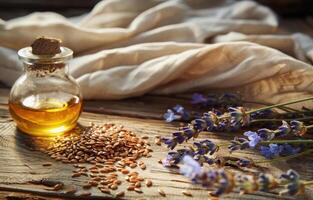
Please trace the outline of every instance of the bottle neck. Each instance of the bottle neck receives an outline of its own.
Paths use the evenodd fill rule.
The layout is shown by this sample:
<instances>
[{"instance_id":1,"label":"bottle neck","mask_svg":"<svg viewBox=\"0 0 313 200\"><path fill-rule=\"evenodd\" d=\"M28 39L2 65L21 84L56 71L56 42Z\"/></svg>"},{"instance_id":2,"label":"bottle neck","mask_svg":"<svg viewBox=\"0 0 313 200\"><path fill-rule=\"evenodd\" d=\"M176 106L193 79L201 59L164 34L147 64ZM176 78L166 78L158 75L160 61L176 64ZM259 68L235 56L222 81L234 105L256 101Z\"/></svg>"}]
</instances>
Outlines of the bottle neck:
<instances>
[{"instance_id":1,"label":"bottle neck","mask_svg":"<svg viewBox=\"0 0 313 200\"><path fill-rule=\"evenodd\" d=\"M28 75L40 77L47 76L54 76L58 75L59 76L66 75L67 71L67 64L65 63L56 63L58 64L52 63L42 64L36 63L32 64L26 63L24 63L24 70L26 73Z\"/></svg>"}]
</instances>

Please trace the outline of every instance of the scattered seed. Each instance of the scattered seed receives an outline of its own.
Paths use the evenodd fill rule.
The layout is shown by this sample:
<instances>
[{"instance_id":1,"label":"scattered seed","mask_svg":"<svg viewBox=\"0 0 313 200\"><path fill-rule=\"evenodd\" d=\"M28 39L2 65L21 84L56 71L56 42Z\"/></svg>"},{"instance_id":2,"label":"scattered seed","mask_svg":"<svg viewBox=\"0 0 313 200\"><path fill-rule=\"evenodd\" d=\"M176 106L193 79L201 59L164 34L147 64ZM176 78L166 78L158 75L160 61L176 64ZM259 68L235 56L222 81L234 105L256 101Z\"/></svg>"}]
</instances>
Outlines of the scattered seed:
<instances>
[{"instance_id":1,"label":"scattered seed","mask_svg":"<svg viewBox=\"0 0 313 200\"><path fill-rule=\"evenodd\" d=\"M146 166L147 165L144 164L140 165L140 168L143 170L147 169L146 168Z\"/></svg>"},{"instance_id":2,"label":"scattered seed","mask_svg":"<svg viewBox=\"0 0 313 200\"><path fill-rule=\"evenodd\" d=\"M182 194L186 196L190 196L191 197L192 196L191 192L190 192L186 190L182 191Z\"/></svg>"},{"instance_id":3,"label":"scattered seed","mask_svg":"<svg viewBox=\"0 0 313 200\"><path fill-rule=\"evenodd\" d=\"M134 188L134 191L138 193L143 193L141 189L139 188Z\"/></svg>"},{"instance_id":4,"label":"scattered seed","mask_svg":"<svg viewBox=\"0 0 313 200\"><path fill-rule=\"evenodd\" d=\"M148 179L145 181L145 183L147 187L151 187L152 185L152 181Z\"/></svg>"},{"instance_id":5,"label":"scattered seed","mask_svg":"<svg viewBox=\"0 0 313 200\"><path fill-rule=\"evenodd\" d=\"M166 195L166 194L162 189L158 188L158 191L161 196L165 197Z\"/></svg>"},{"instance_id":6,"label":"scattered seed","mask_svg":"<svg viewBox=\"0 0 313 200\"><path fill-rule=\"evenodd\" d=\"M135 163L133 163L129 165L131 166L129 167L133 168L137 167L137 164Z\"/></svg>"},{"instance_id":7,"label":"scattered seed","mask_svg":"<svg viewBox=\"0 0 313 200\"><path fill-rule=\"evenodd\" d=\"M43 163L42 166L46 167L47 166L51 166L53 164L49 163Z\"/></svg>"},{"instance_id":8,"label":"scattered seed","mask_svg":"<svg viewBox=\"0 0 313 200\"><path fill-rule=\"evenodd\" d=\"M136 182L135 185L136 188L140 188L141 187L141 183L140 182Z\"/></svg>"},{"instance_id":9,"label":"scattered seed","mask_svg":"<svg viewBox=\"0 0 313 200\"><path fill-rule=\"evenodd\" d=\"M135 186L131 185L132 186L128 186L127 189L127 190L132 191L135 189Z\"/></svg>"},{"instance_id":10,"label":"scattered seed","mask_svg":"<svg viewBox=\"0 0 313 200\"><path fill-rule=\"evenodd\" d=\"M58 184L56 184L53 188L54 191L58 191L62 189L64 186L64 184L60 183Z\"/></svg>"},{"instance_id":11,"label":"scattered seed","mask_svg":"<svg viewBox=\"0 0 313 200\"><path fill-rule=\"evenodd\" d=\"M127 169L123 169L122 171L121 169L121 173L126 174L130 173L129 172Z\"/></svg>"},{"instance_id":12,"label":"scattered seed","mask_svg":"<svg viewBox=\"0 0 313 200\"><path fill-rule=\"evenodd\" d=\"M123 191L121 191L117 193L116 196L116 197L120 198L118 197L123 197L125 194L125 192Z\"/></svg>"},{"instance_id":13,"label":"scattered seed","mask_svg":"<svg viewBox=\"0 0 313 200\"><path fill-rule=\"evenodd\" d=\"M159 138L155 138L154 142L155 142L156 145L160 146L161 144L161 139Z\"/></svg>"},{"instance_id":14,"label":"scattered seed","mask_svg":"<svg viewBox=\"0 0 313 200\"><path fill-rule=\"evenodd\" d=\"M109 189L105 188L101 188L100 190L102 193L111 194L111 191Z\"/></svg>"},{"instance_id":15,"label":"scattered seed","mask_svg":"<svg viewBox=\"0 0 313 200\"><path fill-rule=\"evenodd\" d=\"M72 178L76 177L80 177L81 175L81 173L77 172L79 173L74 173L72 174Z\"/></svg>"},{"instance_id":16,"label":"scattered seed","mask_svg":"<svg viewBox=\"0 0 313 200\"><path fill-rule=\"evenodd\" d=\"M115 184L113 184L109 187L113 190L115 190L119 187Z\"/></svg>"},{"instance_id":17,"label":"scattered seed","mask_svg":"<svg viewBox=\"0 0 313 200\"><path fill-rule=\"evenodd\" d=\"M90 184L92 186L97 186L98 184L98 182L96 181L89 181L88 184Z\"/></svg>"}]
</instances>

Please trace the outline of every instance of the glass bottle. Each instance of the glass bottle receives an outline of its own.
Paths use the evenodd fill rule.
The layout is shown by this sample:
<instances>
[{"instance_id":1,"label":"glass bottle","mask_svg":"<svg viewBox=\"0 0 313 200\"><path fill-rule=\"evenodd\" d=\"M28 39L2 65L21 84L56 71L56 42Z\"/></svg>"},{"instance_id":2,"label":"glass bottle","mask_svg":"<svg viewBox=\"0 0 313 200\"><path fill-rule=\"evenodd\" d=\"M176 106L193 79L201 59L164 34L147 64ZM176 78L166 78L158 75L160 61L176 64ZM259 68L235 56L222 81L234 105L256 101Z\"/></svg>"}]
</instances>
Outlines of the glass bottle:
<instances>
[{"instance_id":1,"label":"glass bottle","mask_svg":"<svg viewBox=\"0 0 313 200\"><path fill-rule=\"evenodd\" d=\"M9 108L11 115L19 129L24 132L34 136L56 136L61 134L74 128L81 112L82 106L82 96L79 86L74 79L67 72L68 66L68 62L72 57L73 51L65 47L60 47L60 52L53 55L37 55L32 53L32 47L26 47L18 51L19 59L24 63L24 74L16 81L11 90L9 100Z\"/></svg>"}]
</instances>

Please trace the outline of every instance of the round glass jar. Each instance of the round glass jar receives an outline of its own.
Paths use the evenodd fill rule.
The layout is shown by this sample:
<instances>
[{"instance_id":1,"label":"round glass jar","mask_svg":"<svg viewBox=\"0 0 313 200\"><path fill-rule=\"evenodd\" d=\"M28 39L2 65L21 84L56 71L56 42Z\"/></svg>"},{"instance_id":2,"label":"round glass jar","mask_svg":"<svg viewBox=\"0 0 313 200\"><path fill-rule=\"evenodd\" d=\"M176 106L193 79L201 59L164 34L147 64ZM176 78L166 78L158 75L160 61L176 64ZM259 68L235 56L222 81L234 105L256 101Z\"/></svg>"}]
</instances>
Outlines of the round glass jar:
<instances>
[{"instance_id":1,"label":"round glass jar","mask_svg":"<svg viewBox=\"0 0 313 200\"><path fill-rule=\"evenodd\" d=\"M24 73L18 79L12 87L9 98L9 109L12 117L20 130L34 136L56 136L68 131L75 127L82 109L82 96L79 86L75 80L67 73L68 69L68 61L72 58L73 52L69 49L64 47L60 47L60 53L52 55L36 55L32 53L32 47L26 47L18 51L19 59L24 63Z\"/></svg>"}]
</instances>

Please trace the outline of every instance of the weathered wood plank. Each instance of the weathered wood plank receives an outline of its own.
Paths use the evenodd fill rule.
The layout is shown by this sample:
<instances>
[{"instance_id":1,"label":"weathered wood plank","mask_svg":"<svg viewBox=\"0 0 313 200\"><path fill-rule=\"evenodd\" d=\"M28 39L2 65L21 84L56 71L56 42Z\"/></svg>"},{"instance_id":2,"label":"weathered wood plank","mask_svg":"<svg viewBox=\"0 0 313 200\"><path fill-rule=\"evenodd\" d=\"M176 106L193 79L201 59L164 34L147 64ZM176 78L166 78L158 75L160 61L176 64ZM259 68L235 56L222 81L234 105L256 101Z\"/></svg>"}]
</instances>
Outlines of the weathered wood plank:
<instances>
[{"instance_id":1,"label":"weathered wood plank","mask_svg":"<svg viewBox=\"0 0 313 200\"><path fill-rule=\"evenodd\" d=\"M61 192L46 191L44 186L32 185L27 182L31 180L37 180L43 178L48 178L61 181L68 185L76 185L80 188L84 183L84 178L71 178L72 165L60 163L53 160L46 155L38 151L34 151L29 145L30 141L34 146L34 140L16 131L14 123L9 121L0 124L0 152L1 156L0 161L0 190L17 191L55 197L70 197ZM167 194L167 199L182 199L181 191L186 188L192 192L193 198L198 199L208 198L207 190L199 187L191 185L185 178L178 174L172 173L157 162L160 158L164 158L167 150L165 147L160 147L153 144L153 139L155 135L167 136L172 131L177 128L173 125L164 123L163 121L158 120L134 118L118 116L90 113L84 112L80 120L80 124L84 126L90 122L99 123L112 123L121 124L140 135L150 135L153 151L152 158L144 159L148 169L142 172L142 176L153 180L154 186L151 188L143 188L144 194L139 194L132 192L127 193L126 199L135 199L139 197L146 197L149 199L156 199L161 198L157 192L156 188L162 188ZM279 197L274 194L262 193L240 196L236 193L233 193L220 198L224 199L296 199L287 197ZM225 143L228 138L232 138L235 135L230 135L226 133L217 134L207 133L202 133L199 138L209 138L217 142ZM282 168L284 170L293 164L280 162L271 166L267 165L275 175L280 173ZM260 155L255 154L250 151L246 151L237 155L258 159L262 159ZM92 189L93 199L111 198L113 196L106 196L96 190ZM6 108L2 105L0 108L2 116L8 116ZM51 167L43 167L41 164L47 161L53 163ZM311 178L312 174L300 171L305 178ZM311 199L308 192L307 197L296 198L298 199ZM124 183L119 189L125 189L126 185ZM225 151L221 151L220 154L225 154ZM312 160L308 163L312 166Z\"/></svg>"}]
</instances>

